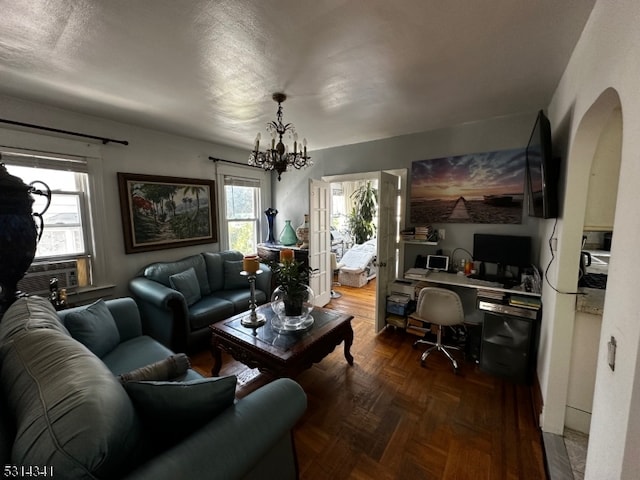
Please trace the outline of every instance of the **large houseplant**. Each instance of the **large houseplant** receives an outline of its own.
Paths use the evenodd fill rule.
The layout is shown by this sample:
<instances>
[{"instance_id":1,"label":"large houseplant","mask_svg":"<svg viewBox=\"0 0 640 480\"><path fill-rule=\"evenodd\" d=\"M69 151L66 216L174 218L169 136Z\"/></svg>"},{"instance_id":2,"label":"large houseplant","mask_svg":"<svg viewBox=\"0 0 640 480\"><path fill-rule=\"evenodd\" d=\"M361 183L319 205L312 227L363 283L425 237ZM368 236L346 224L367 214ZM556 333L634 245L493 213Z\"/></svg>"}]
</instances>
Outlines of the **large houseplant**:
<instances>
[{"instance_id":1,"label":"large houseplant","mask_svg":"<svg viewBox=\"0 0 640 480\"><path fill-rule=\"evenodd\" d=\"M373 220L377 212L377 189L373 188L370 181L360 186L350 195L354 202L354 206L348 217L348 228L356 244L361 244L374 237L376 229L375 224Z\"/></svg>"}]
</instances>

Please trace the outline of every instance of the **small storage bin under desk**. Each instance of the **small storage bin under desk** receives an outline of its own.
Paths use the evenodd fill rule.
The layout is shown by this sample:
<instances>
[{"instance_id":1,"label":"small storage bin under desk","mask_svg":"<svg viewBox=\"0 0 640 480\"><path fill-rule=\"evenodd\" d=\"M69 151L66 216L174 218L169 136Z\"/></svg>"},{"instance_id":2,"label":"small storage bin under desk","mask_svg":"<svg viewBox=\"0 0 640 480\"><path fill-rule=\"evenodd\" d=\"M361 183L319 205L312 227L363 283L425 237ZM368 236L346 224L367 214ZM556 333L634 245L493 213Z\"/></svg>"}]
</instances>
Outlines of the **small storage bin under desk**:
<instances>
[{"instance_id":1,"label":"small storage bin under desk","mask_svg":"<svg viewBox=\"0 0 640 480\"><path fill-rule=\"evenodd\" d=\"M398 294L392 294L386 298L386 323L393 326L406 329L408 316L415 311L415 301L411 300L410 295Z\"/></svg>"}]
</instances>

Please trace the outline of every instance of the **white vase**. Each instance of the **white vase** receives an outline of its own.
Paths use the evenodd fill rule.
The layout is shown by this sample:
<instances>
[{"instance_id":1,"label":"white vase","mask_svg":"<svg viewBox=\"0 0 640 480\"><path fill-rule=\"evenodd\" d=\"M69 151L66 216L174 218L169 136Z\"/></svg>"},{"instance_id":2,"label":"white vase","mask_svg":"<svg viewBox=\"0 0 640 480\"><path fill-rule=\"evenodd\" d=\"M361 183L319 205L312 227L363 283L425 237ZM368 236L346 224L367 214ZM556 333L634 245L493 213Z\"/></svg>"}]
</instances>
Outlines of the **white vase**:
<instances>
[{"instance_id":1,"label":"white vase","mask_svg":"<svg viewBox=\"0 0 640 480\"><path fill-rule=\"evenodd\" d=\"M308 248L309 244L309 217L306 213L304 216L304 221L301 225L296 228L296 235L298 239L301 243L300 248Z\"/></svg>"}]
</instances>

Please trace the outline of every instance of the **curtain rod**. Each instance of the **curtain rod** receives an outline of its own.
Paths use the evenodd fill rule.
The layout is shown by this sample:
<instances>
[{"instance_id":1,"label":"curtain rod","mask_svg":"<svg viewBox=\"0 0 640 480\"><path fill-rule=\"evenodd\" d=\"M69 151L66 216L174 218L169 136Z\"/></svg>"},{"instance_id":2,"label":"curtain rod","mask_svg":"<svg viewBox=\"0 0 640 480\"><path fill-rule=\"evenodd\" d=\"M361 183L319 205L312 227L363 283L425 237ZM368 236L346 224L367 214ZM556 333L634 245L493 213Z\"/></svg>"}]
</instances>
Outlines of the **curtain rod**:
<instances>
[{"instance_id":1,"label":"curtain rod","mask_svg":"<svg viewBox=\"0 0 640 480\"><path fill-rule=\"evenodd\" d=\"M214 162L222 162L239 165L246 166L254 168L261 168L260 166L254 165L249 165L246 163L237 162L223 159L216 158L209 155L208 159L213 161Z\"/></svg>"},{"instance_id":2,"label":"curtain rod","mask_svg":"<svg viewBox=\"0 0 640 480\"><path fill-rule=\"evenodd\" d=\"M101 140L104 145L111 142L121 144L126 146L130 142L122 140L117 140L109 138L85 134L64 130L48 127L27 123L20 122L4 119L0 119L0 122L3 123L42 130L87 138L98 140Z\"/></svg>"}]
</instances>

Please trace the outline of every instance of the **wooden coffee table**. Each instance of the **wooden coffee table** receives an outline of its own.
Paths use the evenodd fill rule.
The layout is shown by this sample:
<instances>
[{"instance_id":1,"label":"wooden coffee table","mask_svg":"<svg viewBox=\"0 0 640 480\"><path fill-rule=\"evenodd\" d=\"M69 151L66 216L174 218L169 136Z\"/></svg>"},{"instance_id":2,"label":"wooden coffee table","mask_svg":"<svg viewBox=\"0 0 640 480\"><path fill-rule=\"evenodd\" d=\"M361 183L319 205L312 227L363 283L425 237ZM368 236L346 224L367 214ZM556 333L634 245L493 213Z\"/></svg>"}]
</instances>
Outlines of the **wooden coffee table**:
<instances>
[{"instance_id":1,"label":"wooden coffee table","mask_svg":"<svg viewBox=\"0 0 640 480\"><path fill-rule=\"evenodd\" d=\"M330 353L342 342L344 342L344 355L349 365L353 365L353 358L350 352L350 348L353 342L353 332L351 324L352 316L328 309L315 307L311 314L314 319L313 325L306 331L279 334L271 328L271 320L275 314L268 303L257 308L257 312L266 316L266 324L256 329L256 336L251 328L243 327L240 320L250 312L245 312L229 319L218 322L210 326L212 334L211 351L214 361L211 376L218 376L222 365L221 351L229 353L233 358L252 368L256 368L262 373L274 378L283 377L292 378L315 363L319 362Z\"/></svg>"}]
</instances>

